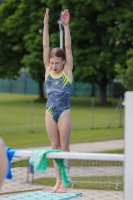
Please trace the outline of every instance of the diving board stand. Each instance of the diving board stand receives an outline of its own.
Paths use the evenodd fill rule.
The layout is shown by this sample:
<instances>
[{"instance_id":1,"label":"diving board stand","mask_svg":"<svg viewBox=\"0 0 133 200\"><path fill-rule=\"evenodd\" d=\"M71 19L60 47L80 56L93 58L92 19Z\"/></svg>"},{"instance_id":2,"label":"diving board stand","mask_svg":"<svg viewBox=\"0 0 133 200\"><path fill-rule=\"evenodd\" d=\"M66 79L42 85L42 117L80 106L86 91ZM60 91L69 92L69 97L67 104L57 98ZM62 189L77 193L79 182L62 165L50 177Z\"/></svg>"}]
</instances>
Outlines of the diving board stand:
<instances>
[{"instance_id":1,"label":"diving board stand","mask_svg":"<svg viewBox=\"0 0 133 200\"><path fill-rule=\"evenodd\" d=\"M126 200L130 200L133 196L133 159L132 155L133 149L133 91L128 91L126 92L125 93L125 99L123 105L125 106L124 113L124 151L125 155L124 166L124 199Z\"/></svg>"},{"instance_id":2,"label":"diving board stand","mask_svg":"<svg viewBox=\"0 0 133 200\"><path fill-rule=\"evenodd\" d=\"M9 196L4 198L1 198L1 200L43 200L41 199L50 200L69 200L75 198L82 197L82 193L67 192L65 193L53 193L46 191L30 191L32 192L21 193L23 194L18 194L13 196Z\"/></svg>"}]
</instances>

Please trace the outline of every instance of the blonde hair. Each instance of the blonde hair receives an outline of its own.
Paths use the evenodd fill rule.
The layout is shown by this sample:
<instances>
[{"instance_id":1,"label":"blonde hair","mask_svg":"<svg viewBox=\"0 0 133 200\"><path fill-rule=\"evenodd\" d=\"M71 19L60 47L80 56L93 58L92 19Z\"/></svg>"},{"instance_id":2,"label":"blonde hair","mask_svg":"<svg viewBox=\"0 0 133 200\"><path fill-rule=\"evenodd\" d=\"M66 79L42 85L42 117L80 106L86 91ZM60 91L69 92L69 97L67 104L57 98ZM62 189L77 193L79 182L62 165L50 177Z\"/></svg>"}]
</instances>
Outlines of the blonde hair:
<instances>
[{"instance_id":1,"label":"blonde hair","mask_svg":"<svg viewBox=\"0 0 133 200\"><path fill-rule=\"evenodd\" d=\"M62 60L66 60L66 55L64 50L58 47L54 48L50 51L50 58L54 57L54 56L62 58Z\"/></svg>"}]
</instances>

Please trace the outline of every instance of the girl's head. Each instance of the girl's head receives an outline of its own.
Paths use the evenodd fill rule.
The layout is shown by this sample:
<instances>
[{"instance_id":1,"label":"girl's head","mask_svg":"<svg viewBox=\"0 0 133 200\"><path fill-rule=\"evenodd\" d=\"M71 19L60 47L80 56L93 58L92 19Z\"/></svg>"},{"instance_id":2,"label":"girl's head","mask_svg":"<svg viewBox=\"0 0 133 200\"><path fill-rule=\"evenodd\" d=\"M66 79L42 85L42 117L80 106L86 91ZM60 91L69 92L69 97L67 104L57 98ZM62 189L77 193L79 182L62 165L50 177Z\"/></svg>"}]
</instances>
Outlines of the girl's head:
<instances>
[{"instance_id":1,"label":"girl's head","mask_svg":"<svg viewBox=\"0 0 133 200\"><path fill-rule=\"evenodd\" d=\"M50 58L54 57L58 57L63 58L61 59L66 61L66 55L64 50L58 47L54 48L50 51Z\"/></svg>"},{"instance_id":2,"label":"girl's head","mask_svg":"<svg viewBox=\"0 0 133 200\"><path fill-rule=\"evenodd\" d=\"M66 60L66 56L64 50L58 47L53 49L50 51L50 64L53 71L54 69L55 74L56 73L60 72L63 68Z\"/></svg>"}]
</instances>

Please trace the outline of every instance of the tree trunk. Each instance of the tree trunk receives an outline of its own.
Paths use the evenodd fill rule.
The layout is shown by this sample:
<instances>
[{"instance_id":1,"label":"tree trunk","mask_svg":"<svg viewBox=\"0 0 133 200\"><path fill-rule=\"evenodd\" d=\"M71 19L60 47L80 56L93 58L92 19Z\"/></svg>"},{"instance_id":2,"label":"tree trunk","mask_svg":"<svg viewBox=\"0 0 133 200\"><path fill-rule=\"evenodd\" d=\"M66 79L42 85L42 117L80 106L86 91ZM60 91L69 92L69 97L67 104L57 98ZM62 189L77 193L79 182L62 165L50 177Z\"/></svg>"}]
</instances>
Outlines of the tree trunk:
<instances>
[{"instance_id":1,"label":"tree trunk","mask_svg":"<svg viewBox=\"0 0 133 200\"><path fill-rule=\"evenodd\" d=\"M43 80L38 83L39 89L39 100L40 102L44 102L45 101L45 97L44 92L43 83L44 81Z\"/></svg>"},{"instance_id":2,"label":"tree trunk","mask_svg":"<svg viewBox=\"0 0 133 200\"><path fill-rule=\"evenodd\" d=\"M105 79L102 80L98 83L100 92L100 97L99 95L100 100L99 98L100 102L98 102L102 105L105 105L107 102L106 91L106 87L107 83Z\"/></svg>"}]
</instances>

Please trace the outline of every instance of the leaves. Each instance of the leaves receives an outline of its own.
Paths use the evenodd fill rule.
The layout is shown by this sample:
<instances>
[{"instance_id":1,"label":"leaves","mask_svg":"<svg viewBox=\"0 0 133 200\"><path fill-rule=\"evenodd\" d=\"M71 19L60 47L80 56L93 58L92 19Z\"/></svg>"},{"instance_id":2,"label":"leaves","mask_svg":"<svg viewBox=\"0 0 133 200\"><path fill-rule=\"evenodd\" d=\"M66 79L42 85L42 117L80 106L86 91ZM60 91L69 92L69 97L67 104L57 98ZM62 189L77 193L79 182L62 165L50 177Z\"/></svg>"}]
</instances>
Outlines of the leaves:
<instances>
[{"instance_id":1,"label":"leaves","mask_svg":"<svg viewBox=\"0 0 133 200\"><path fill-rule=\"evenodd\" d=\"M0 46L1 50L0 55L0 77L13 77L23 67L28 68L33 78L38 82L44 77L44 68L42 54L42 43L43 23L43 19L46 8L49 8L49 20L50 44L51 48L59 46L59 27L57 23L59 19L61 11L67 8L70 12L70 27L74 60L74 79L82 81L96 83L100 86L103 81L105 85L114 79L116 75L115 64L117 63L126 69L129 64L126 63L126 53L130 47L132 47L133 36L132 32L133 16L133 3L129 0L125 1L125 0L118 1L114 0L108 0L104 1L98 0L66 0L46 0L48 1L42 0L38 1L34 0L30 1L24 0L16 1L18 0L4 0L0 6ZM41 74L40 78L34 75L34 74Z\"/></svg>"},{"instance_id":2,"label":"leaves","mask_svg":"<svg viewBox=\"0 0 133 200\"><path fill-rule=\"evenodd\" d=\"M122 65L118 64L115 65L115 69L118 74L117 77L119 79L123 82L122 83L126 89L133 91L133 49L129 49L127 53L127 55L126 68L123 68Z\"/></svg>"}]
</instances>

